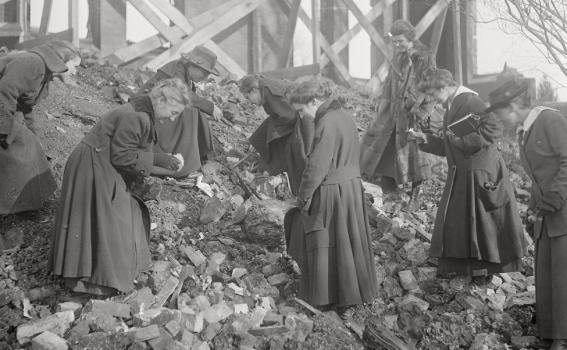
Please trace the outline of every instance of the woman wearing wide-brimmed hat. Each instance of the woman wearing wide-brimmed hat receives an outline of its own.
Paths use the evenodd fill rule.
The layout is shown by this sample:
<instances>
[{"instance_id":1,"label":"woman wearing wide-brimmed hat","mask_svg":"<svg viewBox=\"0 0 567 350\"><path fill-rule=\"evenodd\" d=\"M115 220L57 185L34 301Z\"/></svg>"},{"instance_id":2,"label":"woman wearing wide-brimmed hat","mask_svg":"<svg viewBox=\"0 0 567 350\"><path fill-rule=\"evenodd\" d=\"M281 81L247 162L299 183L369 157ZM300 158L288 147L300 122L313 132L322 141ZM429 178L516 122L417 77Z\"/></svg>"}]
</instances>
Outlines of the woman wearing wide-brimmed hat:
<instances>
[{"instance_id":1,"label":"woman wearing wide-brimmed hat","mask_svg":"<svg viewBox=\"0 0 567 350\"><path fill-rule=\"evenodd\" d=\"M503 119L518 126L518 139L522 164L532 181L531 196L527 219L527 227L536 244L535 276L536 290L536 314L539 336L545 339L553 339L552 350L567 349L567 207L565 203L567 196L567 118L556 110L548 107L539 106L532 108L529 102L528 81L524 79L514 79L506 82L490 92L490 110Z\"/></svg>"},{"instance_id":2,"label":"woman wearing wide-brimmed hat","mask_svg":"<svg viewBox=\"0 0 567 350\"><path fill-rule=\"evenodd\" d=\"M0 58L0 215L40 209L47 198L52 195L56 188L56 183L39 140L33 120L33 108L40 99L45 96L54 74L67 73L73 74L80 61L79 51L70 43L60 40L54 40L45 44L37 46L27 51L11 53Z\"/></svg>"},{"instance_id":3,"label":"woman wearing wide-brimmed hat","mask_svg":"<svg viewBox=\"0 0 567 350\"><path fill-rule=\"evenodd\" d=\"M446 107L441 134L424 134L420 132L410 132L410 137L415 137L423 151L446 157L449 168L446 184L437 212L429 256L439 258L438 275L445 276L453 274L473 276L484 282L483 276L503 272L520 271L522 266L521 259L526 254L526 244L509 174L499 148L499 142L503 135L503 125L494 115L485 113L486 106L477 93L456 83L449 71L442 69L431 69L426 72L425 77L419 86L421 91L431 96ZM466 132L457 134L450 132L449 125L471 113L471 128Z\"/></svg>"},{"instance_id":4,"label":"woman wearing wide-brimmed hat","mask_svg":"<svg viewBox=\"0 0 567 350\"><path fill-rule=\"evenodd\" d=\"M146 93L158 82L165 79L176 77L185 82L192 91L191 100L183 114L175 123L160 125L156 127L158 135L158 141L156 148L164 152L182 154L185 160L184 167L174 176L179 177L186 176L201 167L201 159L205 158L213 149L212 135L208 120L204 114L213 116L218 121L222 116L222 111L212 102L196 95L196 83L203 81L211 74L220 75L216 67L217 57L213 52L202 46L197 46L191 52L182 54L180 58L169 63L158 69L156 74L140 89L139 93Z\"/></svg>"}]
</instances>

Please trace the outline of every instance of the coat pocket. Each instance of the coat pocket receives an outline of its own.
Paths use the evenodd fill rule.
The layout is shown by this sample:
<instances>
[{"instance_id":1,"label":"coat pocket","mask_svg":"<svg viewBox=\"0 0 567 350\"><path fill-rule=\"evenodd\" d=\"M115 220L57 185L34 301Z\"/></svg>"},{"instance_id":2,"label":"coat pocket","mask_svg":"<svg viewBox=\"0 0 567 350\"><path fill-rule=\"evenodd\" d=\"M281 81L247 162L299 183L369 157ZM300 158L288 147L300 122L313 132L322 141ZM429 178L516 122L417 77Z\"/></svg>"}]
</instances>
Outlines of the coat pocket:
<instances>
[{"instance_id":1,"label":"coat pocket","mask_svg":"<svg viewBox=\"0 0 567 350\"><path fill-rule=\"evenodd\" d=\"M477 169L473 171L474 184L476 196L478 197L487 211L494 210L501 207L509 202L510 198L506 184L506 179L502 176L493 176L488 170L482 169Z\"/></svg>"},{"instance_id":2,"label":"coat pocket","mask_svg":"<svg viewBox=\"0 0 567 350\"><path fill-rule=\"evenodd\" d=\"M306 249L308 252L313 250L324 249L331 247L330 237L328 229L321 229L316 231L306 232Z\"/></svg>"}]
</instances>

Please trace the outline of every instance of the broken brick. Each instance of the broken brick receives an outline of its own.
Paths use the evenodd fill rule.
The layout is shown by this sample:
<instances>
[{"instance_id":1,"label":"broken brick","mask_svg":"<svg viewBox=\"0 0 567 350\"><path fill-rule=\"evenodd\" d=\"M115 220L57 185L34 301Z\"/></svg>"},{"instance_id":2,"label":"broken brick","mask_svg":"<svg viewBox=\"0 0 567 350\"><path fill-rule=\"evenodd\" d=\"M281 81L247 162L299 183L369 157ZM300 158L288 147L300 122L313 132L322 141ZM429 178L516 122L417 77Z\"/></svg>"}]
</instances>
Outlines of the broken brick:
<instances>
[{"instance_id":1,"label":"broken brick","mask_svg":"<svg viewBox=\"0 0 567 350\"><path fill-rule=\"evenodd\" d=\"M99 300L90 300L85 307L85 312L91 312L94 314L106 314L122 318L130 318L130 306L126 304L109 301Z\"/></svg>"},{"instance_id":2,"label":"broken brick","mask_svg":"<svg viewBox=\"0 0 567 350\"><path fill-rule=\"evenodd\" d=\"M17 327L16 333L17 339L20 344L24 344L30 341L32 337L46 331L50 331L61 336L69 329L71 324L75 319L73 311L66 311L62 312L59 312L45 318L23 324Z\"/></svg>"},{"instance_id":3,"label":"broken brick","mask_svg":"<svg viewBox=\"0 0 567 350\"><path fill-rule=\"evenodd\" d=\"M67 342L64 339L53 333L48 331L46 331L33 338L32 343L32 350L67 350L68 348Z\"/></svg>"}]
</instances>

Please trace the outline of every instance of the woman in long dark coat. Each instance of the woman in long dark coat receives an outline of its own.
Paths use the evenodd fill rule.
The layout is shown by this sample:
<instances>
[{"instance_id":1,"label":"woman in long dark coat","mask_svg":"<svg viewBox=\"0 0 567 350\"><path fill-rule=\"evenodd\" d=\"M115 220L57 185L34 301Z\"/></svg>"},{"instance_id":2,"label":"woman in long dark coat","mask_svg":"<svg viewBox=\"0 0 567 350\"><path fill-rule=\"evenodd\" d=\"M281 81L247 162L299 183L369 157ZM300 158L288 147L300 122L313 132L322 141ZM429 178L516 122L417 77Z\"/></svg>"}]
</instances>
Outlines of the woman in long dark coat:
<instances>
[{"instance_id":1,"label":"woman in long dark coat","mask_svg":"<svg viewBox=\"0 0 567 350\"><path fill-rule=\"evenodd\" d=\"M157 84L148 95L141 95L132 99L129 103L105 114L69 156L64 172L60 204L56 219L56 229L52 246L52 268L55 275L63 277L68 287L74 291L106 295L117 291L127 292L133 288L133 282L137 274L150 264L150 255L148 246L149 230L148 211L144 204L129 191L129 186L140 177L155 175L172 176L183 162L171 154L153 152L152 148L157 140L155 123L175 122L189 101L189 93L184 82L178 79L168 79Z\"/></svg>"},{"instance_id":2,"label":"woman in long dark coat","mask_svg":"<svg viewBox=\"0 0 567 350\"><path fill-rule=\"evenodd\" d=\"M492 114L485 114L485 105L475 92L465 87L457 85L450 72L443 69L432 69L427 72L425 80L420 85L420 89L444 104L447 110L440 135L410 132L410 136L424 143L420 146L422 150L447 158L449 172L441 201L438 208L430 251L430 256L439 258L438 275L446 275L453 273L476 276L481 276L501 272L519 271L521 267L521 258L526 254L526 244L509 174L498 147L503 133L503 124ZM479 115L477 128L469 134L459 137L448 131L448 125L471 113Z\"/></svg>"},{"instance_id":3,"label":"woman in long dark coat","mask_svg":"<svg viewBox=\"0 0 567 350\"><path fill-rule=\"evenodd\" d=\"M536 296L536 317L539 336L545 339L553 339L552 350L567 350L567 207L565 203L567 196L567 118L556 110L546 107L538 106L532 109L523 94L528 89L527 80L511 80L498 87L490 93L490 108L497 115L515 125L519 126L518 131L521 161L524 168L532 180L531 197L528 211L529 215L527 227L536 244L535 276Z\"/></svg>"},{"instance_id":4,"label":"woman in long dark coat","mask_svg":"<svg viewBox=\"0 0 567 350\"><path fill-rule=\"evenodd\" d=\"M197 170L201 167L201 159L205 158L214 150L210 126L206 115L210 115L219 121L222 116L222 111L212 102L196 94L196 83L203 81L211 74L218 75L218 71L215 67L217 58L214 53L202 46L197 46L191 52L182 55L180 59L171 62L158 69L156 74L142 86L139 93L147 93L157 82L171 78L179 78L187 84L191 91L191 100L181 117L175 123L161 124L157 125L158 142L155 147L159 152L174 153L181 153L185 160L183 168L173 176L178 177L184 177Z\"/></svg>"},{"instance_id":5,"label":"woman in long dark coat","mask_svg":"<svg viewBox=\"0 0 567 350\"><path fill-rule=\"evenodd\" d=\"M287 98L287 93L292 85L282 80L252 75L243 78L240 83L240 90L247 99L258 106L262 106L268 116L248 140L259 153L263 162L267 169L272 175L287 172L292 193L297 194L301 178L307 157L310 151L313 139L314 125L312 118L300 116L290 104Z\"/></svg>"},{"instance_id":6,"label":"woman in long dark coat","mask_svg":"<svg viewBox=\"0 0 567 350\"><path fill-rule=\"evenodd\" d=\"M359 158L360 149L357 128L351 114L342 109L335 99L327 99L332 91L330 87L315 81L300 83L290 94L291 105L299 112L315 118L315 129L313 146L303 173L297 198L298 206L304 213L302 219L303 229L293 233L292 240L303 240L298 245L305 247L304 256L293 257L304 263L300 265L303 277L300 294L313 305L322 306L326 305L339 308L370 301L375 297L377 285L371 243L369 223L364 203L363 189L360 177Z\"/></svg>"},{"instance_id":7,"label":"woman in long dark coat","mask_svg":"<svg viewBox=\"0 0 567 350\"><path fill-rule=\"evenodd\" d=\"M33 107L47 93L49 84L54 75L68 71L72 73L80 62L78 51L68 42L57 40L35 47L28 51L13 53L0 57L0 214L9 214L39 209L47 198L52 195L56 188L56 183L36 133L33 121Z\"/></svg>"}]
</instances>

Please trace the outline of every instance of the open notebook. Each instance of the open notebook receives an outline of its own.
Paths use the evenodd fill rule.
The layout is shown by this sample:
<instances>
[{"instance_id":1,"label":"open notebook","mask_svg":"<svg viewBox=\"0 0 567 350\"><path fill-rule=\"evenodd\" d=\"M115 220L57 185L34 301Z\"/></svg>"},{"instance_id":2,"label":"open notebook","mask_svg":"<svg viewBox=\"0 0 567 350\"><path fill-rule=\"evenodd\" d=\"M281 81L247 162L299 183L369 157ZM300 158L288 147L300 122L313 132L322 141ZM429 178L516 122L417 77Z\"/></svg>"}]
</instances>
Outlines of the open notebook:
<instances>
[{"instance_id":1,"label":"open notebook","mask_svg":"<svg viewBox=\"0 0 567 350\"><path fill-rule=\"evenodd\" d=\"M479 115L470 113L472 114L467 114L467 115L448 125L448 129L450 129L456 136L461 137L465 136L476 131L480 125L481 121L481 117Z\"/></svg>"}]
</instances>

